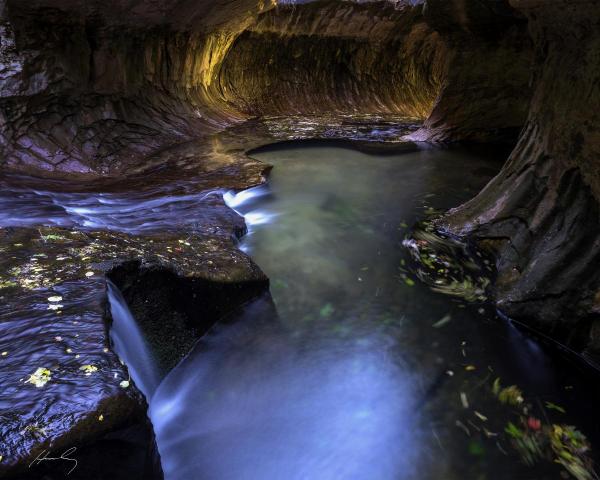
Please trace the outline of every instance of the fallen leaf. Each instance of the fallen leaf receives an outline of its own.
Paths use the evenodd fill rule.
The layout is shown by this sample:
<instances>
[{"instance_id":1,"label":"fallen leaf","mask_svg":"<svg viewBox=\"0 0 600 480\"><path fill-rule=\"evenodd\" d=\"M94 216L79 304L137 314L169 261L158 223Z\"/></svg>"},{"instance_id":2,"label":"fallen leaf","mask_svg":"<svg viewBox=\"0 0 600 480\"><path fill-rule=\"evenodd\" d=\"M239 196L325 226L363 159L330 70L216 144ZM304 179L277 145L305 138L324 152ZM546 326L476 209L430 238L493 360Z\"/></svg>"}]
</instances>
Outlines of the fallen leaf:
<instances>
[{"instance_id":1,"label":"fallen leaf","mask_svg":"<svg viewBox=\"0 0 600 480\"><path fill-rule=\"evenodd\" d=\"M475 416L477 416L480 420L485 421L489 420L488 419L486 416L477 411L474 411Z\"/></svg>"},{"instance_id":2,"label":"fallen leaf","mask_svg":"<svg viewBox=\"0 0 600 480\"><path fill-rule=\"evenodd\" d=\"M565 409L563 407L548 401L544 403L546 403L546 407L549 409L555 410L560 412L561 413L566 413Z\"/></svg>"},{"instance_id":3,"label":"fallen leaf","mask_svg":"<svg viewBox=\"0 0 600 480\"><path fill-rule=\"evenodd\" d=\"M450 314L447 314L438 321L431 326L434 328L440 328L447 324L451 321L451 317L452 318Z\"/></svg>"},{"instance_id":4,"label":"fallen leaf","mask_svg":"<svg viewBox=\"0 0 600 480\"><path fill-rule=\"evenodd\" d=\"M541 429L541 421L538 419L534 417L529 417L527 421L527 424L529 428L535 431L537 431Z\"/></svg>"},{"instance_id":5,"label":"fallen leaf","mask_svg":"<svg viewBox=\"0 0 600 480\"><path fill-rule=\"evenodd\" d=\"M98 369L96 366L88 364L87 364L80 367L79 370L84 371L86 376L90 376L90 375L98 370Z\"/></svg>"},{"instance_id":6,"label":"fallen leaf","mask_svg":"<svg viewBox=\"0 0 600 480\"><path fill-rule=\"evenodd\" d=\"M27 383L35 384L34 385L39 388L44 386L51 378L51 370L41 367L40 367L31 375L30 375L29 379L24 382Z\"/></svg>"},{"instance_id":7,"label":"fallen leaf","mask_svg":"<svg viewBox=\"0 0 600 480\"><path fill-rule=\"evenodd\" d=\"M328 317L332 315L332 314L335 310L333 306L329 303L328 303L320 309L320 313L321 317Z\"/></svg>"},{"instance_id":8,"label":"fallen leaf","mask_svg":"<svg viewBox=\"0 0 600 480\"><path fill-rule=\"evenodd\" d=\"M500 378L498 378L500 377L496 378L493 384L492 389L493 393L497 396L499 393L501 389Z\"/></svg>"}]
</instances>

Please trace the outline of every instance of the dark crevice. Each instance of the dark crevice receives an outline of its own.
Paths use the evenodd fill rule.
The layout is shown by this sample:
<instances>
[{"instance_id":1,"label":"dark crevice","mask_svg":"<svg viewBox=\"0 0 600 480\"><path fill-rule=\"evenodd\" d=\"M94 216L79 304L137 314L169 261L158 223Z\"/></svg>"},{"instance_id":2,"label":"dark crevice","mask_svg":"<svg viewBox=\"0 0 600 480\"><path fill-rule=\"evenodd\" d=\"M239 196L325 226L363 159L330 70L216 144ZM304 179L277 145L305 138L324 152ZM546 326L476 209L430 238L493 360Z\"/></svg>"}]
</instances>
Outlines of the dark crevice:
<instances>
[{"instance_id":1,"label":"dark crevice","mask_svg":"<svg viewBox=\"0 0 600 480\"><path fill-rule=\"evenodd\" d=\"M142 265L140 261L131 261L115 267L107 273L108 278L119 288L150 346L162 373L166 374L189 352L194 343L218 321L231 313L247 302L259 296L268 290L269 282L266 277L242 282L220 282L191 277L182 277L172 270L162 267Z\"/></svg>"}]
</instances>

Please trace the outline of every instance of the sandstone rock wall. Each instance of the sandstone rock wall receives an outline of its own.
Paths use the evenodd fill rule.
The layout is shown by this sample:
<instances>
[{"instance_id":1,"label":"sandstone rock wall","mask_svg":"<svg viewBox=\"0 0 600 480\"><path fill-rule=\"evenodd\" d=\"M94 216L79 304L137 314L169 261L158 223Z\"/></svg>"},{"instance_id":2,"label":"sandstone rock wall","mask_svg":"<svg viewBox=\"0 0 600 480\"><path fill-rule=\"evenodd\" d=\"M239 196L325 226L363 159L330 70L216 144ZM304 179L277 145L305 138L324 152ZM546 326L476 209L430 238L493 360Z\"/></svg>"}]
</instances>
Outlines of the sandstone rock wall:
<instances>
[{"instance_id":1,"label":"sandstone rock wall","mask_svg":"<svg viewBox=\"0 0 600 480\"><path fill-rule=\"evenodd\" d=\"M448 33L446 25L437 25L446 13L431 16L440 6L425 9L417 2L352 2L333 0L277 5L267 1L207 2L189 1L153 2L149 0L124 1L36 0L26 3L6 0L1 11L2 35L0 85L0 162L9 168L103 175L125 171L161 149L210 133L251 116L301 114L401 114L424 120L437 104L422 139L444 140L462 138L488 140L499 130L513 129L523 122L527 93L527 48L518 49L525 24L508 26L482 40L468 32ZM517 92L516 98L508 104L501 99ZM464 91L472 92L465 111Z\"/></svg>"},{"instance_id":2,"label":"sandstone rock wall","mask_svg":"<svg viewBox=\"0 0 600 480\"><path fill-rule=\"evenodd\" d=\"M511 4L528 18L530 31L535 47L534 75L532 81L534 92L525 126L515 149L500 174L473 200L451 212L445 219L447 228L462 235L470 235L493 244L498 253L499 275L497 297L500 308L513 316L526 319L529 324L577 350L597 356L600 351L600 276L598 272L600 256L600 108L600 9L596 1L560 0L552 2L528 0L512 0Z\"/></svg>"}]
</instances>

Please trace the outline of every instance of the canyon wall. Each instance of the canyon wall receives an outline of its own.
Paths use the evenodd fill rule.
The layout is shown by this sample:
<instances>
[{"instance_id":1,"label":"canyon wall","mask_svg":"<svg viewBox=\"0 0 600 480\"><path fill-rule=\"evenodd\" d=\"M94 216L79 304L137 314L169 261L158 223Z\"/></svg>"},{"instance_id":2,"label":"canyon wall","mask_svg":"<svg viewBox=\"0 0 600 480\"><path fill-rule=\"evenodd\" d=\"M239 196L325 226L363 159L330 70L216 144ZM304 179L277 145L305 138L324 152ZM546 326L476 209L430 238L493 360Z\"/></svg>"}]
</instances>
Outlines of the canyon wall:
<instances>
[{"instance_id":1,"label":"canyon wall","mask_svg":"<svg viewBox=\"0 0 600 480\"><path fill-rule=\"evenodd\" d=\"M598 264L599 134L599 9L596 0L409 0L278 2L265 0L205 1L104 0L1 0L0 11L0 164L6 169L75 176L120 175L139 167L165 148L218 131L253 117L302 115L405 115L425 123L406 139L433 142L515 142L520 131L519 143L501 173L474 200L448 214L439 224L450 232L482 241L498 254L497 300L501 309L579 350L600 348L597 320L600 308Z\"/></svg>"},{"instance_id":2,"label":"canyon wall","mask_svg":"<svg viewBox=\"0 0 600 480\"><path fill-rule=\"evenodd\" d=\"M136 2L126 10L124 2L115 1L101 7L99 2L51 1L18 2L9 0L3 5L0 56L3 66L0 76L0 162L10 168L89 174L108 174L125 171L128 165L143 163L145 158L163 148L210 133L251 116L268 114L311 113L399 113L424 118L429 113L438 91L443 68L443 47L437 40L437 34L426 26L419 9L406 5L395 7L386 1L366 4L347 2L323 1L299 7L293 5L277 7L266 2L237 2L207 6L207 2Z\"/></svg>"},{"instance_id":3,"label":"canyon wall","mask_svg":"<svg viewBox=\"0 0 600 480\"><path fill-rule=\"evenodd\" d=\"M516 147L500 174L473 200L451 212L444 220L446 228L461 235L469 235L490 244L498 254L497 300L501 309L514 317L527 319L528 324L579 351L584 350L593 362L600 351L600 277L598 270L600 259L600 113L600 9L595 1L559 0L552 2L536 0L512 0L511 4L528 18L530 31L535 47L534 75L532 80L534 91L526 123Z\"/></svg>"},{"instance_id":4,"label":"canyon wall","mask_svg":"<svg viewBox=\"0 0 600 480\"><path fill-rule=\"evenodd\" d=\"M523 19L476 35L439 22L449 14L439 5L424 6L421 2L380 0L369 2L325 0L296 4L241 0L224 4L183 0L165 2L112 0L108 2L73 0L36 0L25 3L14 0L0 2L0 60L0 163L6 168L54 173L105 175L125 173L164 148L211 133L251 117L298 114L324 115L353 114L405 115L420 122L431 115L424 140L458 139L495 140L499 131L511 133L525 121L529 52ZM464 108L465 91L469 91L468 108ZM497 20L493 14L487 25Z\"/></svg>"}]
</instances>

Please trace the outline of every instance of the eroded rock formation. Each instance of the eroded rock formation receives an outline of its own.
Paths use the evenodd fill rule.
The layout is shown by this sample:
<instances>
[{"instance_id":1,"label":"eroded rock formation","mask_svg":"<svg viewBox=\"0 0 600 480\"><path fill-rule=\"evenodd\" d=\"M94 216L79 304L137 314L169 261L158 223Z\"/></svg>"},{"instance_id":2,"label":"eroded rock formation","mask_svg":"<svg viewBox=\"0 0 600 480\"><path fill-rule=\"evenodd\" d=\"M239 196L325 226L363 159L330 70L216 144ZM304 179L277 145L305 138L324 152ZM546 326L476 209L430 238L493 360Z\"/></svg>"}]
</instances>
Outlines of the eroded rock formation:
<instances>
[{"instance_id":1,"label":"eroded rock formation","mask_svg":"<svg viewBox=\"0 0 600 480\"><path fill-rule=\"evenodd\" d=\"M402 116L423 124L418 128L387 129L385 140L442 142L465 141L514 141L521 130L519 141L503 170L476 198L446 215L439 224L453 233L476 239L496 252L499 276L495 291L499 308L575 349L592 355L600 353L599 201L600 197L600 11L596 0L407 0L280 2L261 0L210 1L196 0L29 0L0 0L0 165L3 169L76 179L128 175L133 189L146 173L167 183L176 169L196 172L207 188L245 188L262 182L265 166L250 162L242 155L248 148L282 138L341 137L373 141L378 135L362 132L358 118L376 119L389 127ZM125 395L116 386L59 433L94 418L100 400ZM34 440L3 467L8 470L23 463L47 444ZM95 308L96 348L107 343L99 309ZM6 232L12 245L20 235L39 243L44 239L32 231ZM231 240L218 240L223 255L234 255ZM250 263L240 260L258 283L265 282ZM204 247L214 240L216 232L202 232ZM105 358L98 351L99 358L122 370L111 353ZM131 251L122 261L140 260L141 254ZM137 413L143 402L126 397ZM122 286L135 290L130 278L122 278ZM105 432L96 425L87 440ZM303 115L302 120L281 120L289 115ZM230 273L231 266L225 262L220 273ZM265 121L240 124L256 116ZM18 273L4 280L18 283ZM117 424L125 425L125 408ZM128 243L119 235L110 241ZM10 431L19 435L20 424Z\"/></svg>"},{"instance_id":2,"label":"eroded rock formation","mask_svg":"<svg viewBox=\"0 0 600 480\"><path fill-rule=\"evenodd\" d=\"M551 2L515 0L511 4L529 18L529 27L535 46L534 92L526 123L517 145L502 171L475 199L450 213L445 220L448 228L462 235L470 235L493 243L498 255L497 301L501 309L579 351L587 349L589 354L598 355L600 348L598 317L600 310L600 277L597 272L600 256L600 231L598 201L600 197L600 81L600 10L594 1L563 1Z\"/></svg>"}]
</instances>

